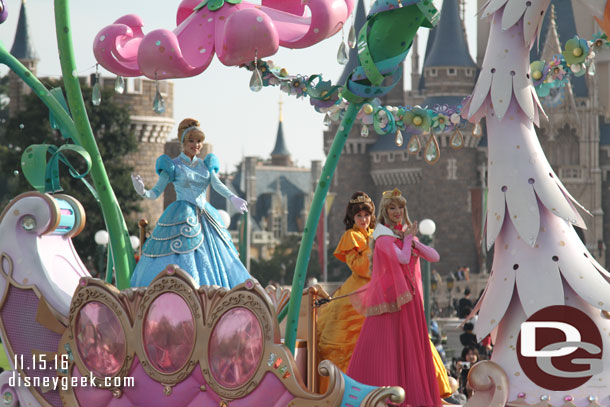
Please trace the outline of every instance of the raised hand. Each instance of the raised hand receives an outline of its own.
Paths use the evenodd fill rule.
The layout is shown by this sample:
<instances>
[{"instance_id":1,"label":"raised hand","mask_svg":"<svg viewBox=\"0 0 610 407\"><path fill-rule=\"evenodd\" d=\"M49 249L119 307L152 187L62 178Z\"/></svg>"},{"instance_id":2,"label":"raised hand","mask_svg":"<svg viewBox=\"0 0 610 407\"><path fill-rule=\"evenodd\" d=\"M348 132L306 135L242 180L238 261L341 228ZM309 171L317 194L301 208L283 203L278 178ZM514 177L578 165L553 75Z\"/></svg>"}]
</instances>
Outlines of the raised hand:
<instances>
[{"instance_id":1,"label":"raised hand","mask_svg":"<svg viewBox=\"0 0 610 407\"><path fill-rule=\"evenodd\" d=\"M230 199L231 203L236 210L243 214L243 213L248 211L247 202L247 201L243 199L236 196L231 196Z\"/></svg>"},{"instance_id":2,"label":"raised hand","mask_svg":"<svg viewBox=\"0 0 610 407\"><path fill-rule=\"evenodd\" d=\"M139 174L133 175L135 174L131 174L132 183L136 191L140 196L144 196L146 192L144 182L142 178Z\"/></svg>"}]
</instances>

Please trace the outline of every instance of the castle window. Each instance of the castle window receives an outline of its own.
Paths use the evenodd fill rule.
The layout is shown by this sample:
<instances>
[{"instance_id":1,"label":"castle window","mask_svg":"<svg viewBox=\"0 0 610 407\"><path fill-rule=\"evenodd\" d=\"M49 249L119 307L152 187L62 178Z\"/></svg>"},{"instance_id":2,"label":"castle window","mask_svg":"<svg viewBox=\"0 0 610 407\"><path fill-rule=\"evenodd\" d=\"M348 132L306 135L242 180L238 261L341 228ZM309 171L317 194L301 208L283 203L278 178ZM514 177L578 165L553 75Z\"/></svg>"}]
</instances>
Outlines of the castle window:
<instances>
[{"instance_id":1,"label":"castle window","mask_svg":"<svg viewBox=\"0 0 610 407\"><path fill-rule=\"evenodd\" d=\"M451 158L447 160L447 179L450 180L457 180L457 159L453 158Z\"/></svg>"},{"instance_id":2,"label":"castle window","mask_svg":"<svg viewBox=\"0 0 610 407\"><path fill-rule=\"evenodd\" d=\"M378 163L381 161L381 158L379 153L374 153L373 156L373 162Z\"/></svg>"},{"instance_id":3,"label":"castle window","mask_svg":"<svg viewBox=\"0 0 610 407\"><path fill-rule=\"evenodd\" d=\"M448 71L447 69L448 76L456 76L457 74L457 72L455 68L448 68Z\"/></svg>"},{"instance_id":4,"label":"castle window","mask_svg":"<svg viewBox=\"0 0 610 407\"><path fill-rule=\"evenodd\" d=\"M393 152L389 152L387 156L388 162L394 162L395 158L395 156Z\"/></svg>"},{"instance_id":5,"label":"castle window","mask_svg":"<svg viewBox=\"0 0 610 407\"><path fill-rule=\"evenodd\" d=\"M428 70L429 76L434 77L435 77L439 74L438 73L436 68L431 68Z\"/></svg>"},{"instance_id":6,"label":"castle window","mask_svg":"<svg viewBox=\"0 0 610 407\"><path fill-rule=\"evenodd\" d=\"M125 78L127 87L126 86L127 93L132 94L142 94L143 90L142 89L142 79L140 78Z\"/></svg>"},{"instance_id":7,"label":"castle window","mask_svg":"<svg viewBox=\"0 0 610 407\"><path fill-rule=\"evenodd\" d=\"M472 77L473 75L473 69L466 69L466 76L468 77Z\"/></svg>"}]
</instances>

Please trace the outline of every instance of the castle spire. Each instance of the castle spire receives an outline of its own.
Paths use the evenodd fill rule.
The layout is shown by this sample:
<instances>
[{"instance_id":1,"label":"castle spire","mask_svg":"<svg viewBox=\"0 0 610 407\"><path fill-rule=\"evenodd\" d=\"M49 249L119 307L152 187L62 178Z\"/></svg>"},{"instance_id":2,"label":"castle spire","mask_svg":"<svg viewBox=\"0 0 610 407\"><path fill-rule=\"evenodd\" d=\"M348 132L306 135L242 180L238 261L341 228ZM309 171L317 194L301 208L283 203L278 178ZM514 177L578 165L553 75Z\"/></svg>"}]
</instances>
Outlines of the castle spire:
<instances>
[{"instance_id":1,"label":"castle spire","mask_svg":"<svg viewBox=\"0 0 610 407\"><path fill-rule=\"evenodd\" d=\"M33 47L30 36L27 18L26 5L26 1L22 0L19 18L14 41L10 53L17 59L21 61L26 60L37 61L38 57Z\"/></svg>"},{"instance_id":2,"label":"castle spire","mask_svg":"<svg viewBox=\"0 0 610 407\"><path fill-rule=\"evenodd\" d=\"M458 0L444 0L441 12L440 20L431 43L430 50L424 61L424 67L438 67L442 66L451 67L476 67L476 66L470 54L464 33L459 7Z\"/></svg>"},{"instance_id":3,"label":"castle spire","mask_svg":"<svg viewBox=\"0 0 610 407\"><path fill-rule=\"evenodd\" d=\"M279 106L279 122L275 145L273 150L271 153L271 157L272 165L283 166L288 166L292 165L292 161L288 150L285 142L283 130L283 102L280 97Z\"/></svg>"}]
</instances>

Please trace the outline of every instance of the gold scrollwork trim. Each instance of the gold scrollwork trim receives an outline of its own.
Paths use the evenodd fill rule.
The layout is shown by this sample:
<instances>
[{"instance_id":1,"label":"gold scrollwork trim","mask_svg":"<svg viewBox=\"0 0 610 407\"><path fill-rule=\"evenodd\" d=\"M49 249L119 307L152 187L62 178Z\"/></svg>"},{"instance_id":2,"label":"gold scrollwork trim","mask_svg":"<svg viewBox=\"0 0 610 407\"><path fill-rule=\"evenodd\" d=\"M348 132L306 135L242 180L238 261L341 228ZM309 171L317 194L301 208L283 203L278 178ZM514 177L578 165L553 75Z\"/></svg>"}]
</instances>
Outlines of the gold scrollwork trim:
<instances>
[{"instance_id":1,"label":"gold scrollwork trim","mask_svg":"<svg viewBox=\"0 0 610 407\"><path fill-rule=\"evenodd\" d=\"M239 307L247 309L255 315L260 325L263 338L263 348L257 369L252 378L238 388L227 388L218 383L211 372L208 358L202 358L200 362L203 375L209 387L221 397L228 399L235 399L244 397L257 387L266 372L264 360L268 354L266 350L275 338L274 332L277 326L271 323L275 316L271 311L272 303L262 288L255 285L252 289L248 289L245 284L235 288L224 296L211 304L211 309L205 325L211 330L204 338L204 349L209 349L209 341L214 328L221 317L229 310Z\"/></svg>"},{"instance_id":2,"label":"gold scrollwork trim","mask_svg":"<svg viewBox=\"0 0 610 407\"><path fill-rule=\"evenodd\" d=\"M134 346L141 365L148 375L154 380L167 386L171 387L187 378L193 370L204 352L200 338L205 336L203 320L203 308L192 278L185 272L173 266L169 266L154 279L144 293L142 299L137 308L134 324ZM160 295L170 292L179 295L189 307L193 320L195 331L194 345L185 365L173 373L165 373L157 370L148 358L142 337L146 316L151 305Z\"/></svg>"},{"instance_id":3,"label":"gold scrollwork trim","mask_svg":"<svg viewBox=\"0 0 610 407\"><path fill-rule=\"evenodd\" d=\"M45 193L41 193L34 191L29 191L19 195L9 202L0 215L0 223L2 222L5 216L14 205L24 198L30 197L34 197L42 199L48 206L50 213L49 224L46 229L40 232L39 235L44 235L54 231L59 225L60 221L60 209L56 201L53 199L51 195Z\"/></svg>"},{"instance_id":4,"label":"gold scrollwork trim","mask_svg":"<svg viewBox=\"0 0 610 407\"><path fill-rule=\"evenodd\" d=\"M110 389L114 387L108 386L104 386L104 378L97 375L89 370L81 359L76 340L76 318L79 314L82 308L91 302L99 302L111 309L120 322L125 338L125 343L124 347L125 355L125 359L121 367L112 377L124 377L128 374L134 359L133 354L133 346L130 345L130 338L132 329L128 315L118 298L119 291L115 287L97 279L87 278L83 278L74 294L71 305L68 322L68 341L74 357L74 361L79 370L82 375L87 375L91 372L96 378L96 387Z\"/></svg>"}]
</instances>

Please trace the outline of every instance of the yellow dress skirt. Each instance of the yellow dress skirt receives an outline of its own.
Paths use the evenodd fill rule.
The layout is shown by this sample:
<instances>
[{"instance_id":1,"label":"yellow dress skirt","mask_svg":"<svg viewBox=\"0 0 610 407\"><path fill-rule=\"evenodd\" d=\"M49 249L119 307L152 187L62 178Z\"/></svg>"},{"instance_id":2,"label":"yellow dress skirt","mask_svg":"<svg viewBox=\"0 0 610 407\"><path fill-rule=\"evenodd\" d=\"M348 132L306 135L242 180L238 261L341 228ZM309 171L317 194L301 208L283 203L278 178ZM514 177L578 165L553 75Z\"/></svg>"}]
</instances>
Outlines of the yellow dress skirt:
<instances>
[{"instance_id":1,"label":"yellow dress skirt","mask_svg":"<svg viewBox=\"0 0 610 407\"><path fill-rule=\"evenodd\" d=\"M329 360L344 372L347 370L350 360L361 330L365 317L357 312L353 307L349 297L335 300L321 307L318 316L318 348L319 360ZM370 280L370 258L371 250L369 246L369 241L372 231L363 232L354 225L354 228L347 230L342 237L334 253L335 257L348 265L352 274L333 295L334 298L352 293L360 288ZM326 392L328 385L328 378L322 377L320 383L320 392Z\"/></svg>"}]
</instances>

